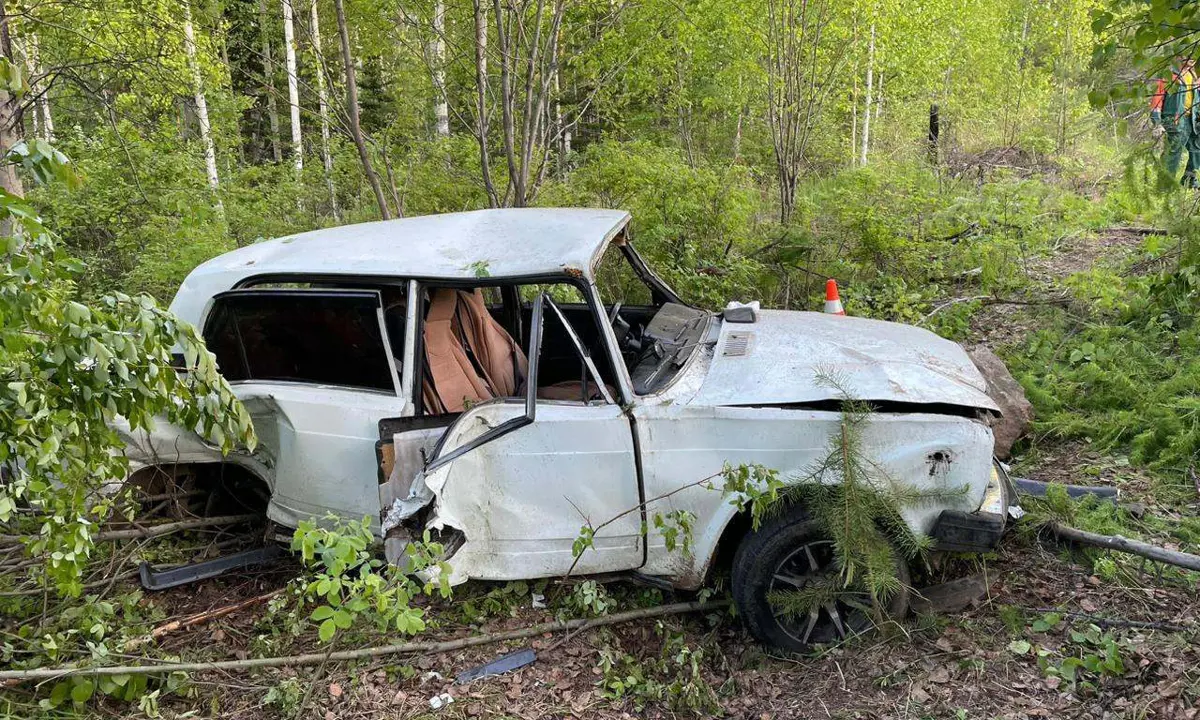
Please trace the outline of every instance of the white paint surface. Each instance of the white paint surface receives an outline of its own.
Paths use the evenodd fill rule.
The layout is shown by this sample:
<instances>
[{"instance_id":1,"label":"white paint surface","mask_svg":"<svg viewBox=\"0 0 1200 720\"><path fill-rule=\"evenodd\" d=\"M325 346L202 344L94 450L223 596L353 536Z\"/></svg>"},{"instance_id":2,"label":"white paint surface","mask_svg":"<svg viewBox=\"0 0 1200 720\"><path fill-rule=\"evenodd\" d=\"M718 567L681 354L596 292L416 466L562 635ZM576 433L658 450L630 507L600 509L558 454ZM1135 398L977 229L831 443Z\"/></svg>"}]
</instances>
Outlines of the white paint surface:
<instances>
[{"instance_id":1,"label":"white paint surface","mask_svg":"<svg viewBox=\"0 0 1200 720\"><path fill-rule=\"evenodd\" d=\"M189 273L169 308L181 318L199 327L212 296L231 288L249 277L267 274L331 274L378 277L470 279L482 271L493 277L544 275L564 276L567 268L590 277L592 264L611 239L625 227L630 217L625 211L586 209L498 209L416 217L327 228L252 244L209 260Z\"/></svg>"},{"instance_id":2,"label":"white paint surface","mask_svg":"<svg viewBox=\"0 0 1200 720\"><path fill-rule=\"evenodd\" d=\"M711 367L692 403L706 406L804 403L839 397L837 390L817 383L818 372L828 371L844 380L853 397L865 400L883 400L921 404L940 403L998 410L986 393L986 382L960 346L929 331L908 325L822 313L763 310L754 324L723 324ZM724 354L733 334L749 335L747 353L735 356Z\"/></svg>"},{"instance_id":3,"label":"white paint surface","mask_svg":"<svg viewBox=\"0 0 1200 720\"><path fill-rule=\"evenodd\" d=\"M540 401L535 423L507 434L472 451L431 473L424 481L437 497L433 526L459 528L468 540L451 561L454 582L475 578L500 580L547 577L565 574L575 560L570 548L589 519L595 526L638 504L638 491L629 421L618 406ZM576 570L580 575L629 569L641 564L640 514L633 511L596 533L594 549L584 553ZM464 413L448 432L443 452L448 452L506 420L523 415L524 405L492 401Z\"/></svg>"}]
</instances>

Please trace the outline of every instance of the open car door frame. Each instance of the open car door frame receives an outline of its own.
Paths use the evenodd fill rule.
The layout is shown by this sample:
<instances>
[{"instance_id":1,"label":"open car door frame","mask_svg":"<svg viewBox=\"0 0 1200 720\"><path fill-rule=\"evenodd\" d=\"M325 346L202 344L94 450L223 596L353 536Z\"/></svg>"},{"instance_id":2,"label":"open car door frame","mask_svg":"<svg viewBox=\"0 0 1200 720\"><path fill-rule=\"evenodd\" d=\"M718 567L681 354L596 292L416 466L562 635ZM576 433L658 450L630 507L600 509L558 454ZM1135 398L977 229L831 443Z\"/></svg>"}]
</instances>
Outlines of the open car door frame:
<instances>
[{"instance_id":1,"label":"open car door frame","mask_svg":"<svg viewBox=\"0 0 1200 720\"><path fill-rule=\"evenodd\" d=\"M390 562L403 565L408 543L428 531L445 545L453 583L471 578L500 580L551 577L566 572L576 561L573 548L583 526L596 525L625 512L593 540L593 547L575 569L582 574L635 570L644 560L644 537L640 514L626 512L642 503L632 427L627 416L603 384L591 356L558 306L543 292L534 303L531 319L528 374L522 408L514 398L499 398L479 404L461 413L447 428L418 473L408 477L397 463L380 489L385 552ZM560 401L539 399L537 380L545 314L548 310L562 323L582 363L585 388L590 378L603 400ZM398 440L400 432L380 439L385 458L388 440ZM394 432L398 427L383 420L381 433ZM513 434L529 425L541 431Z\"/></svg>"}]
</instances>

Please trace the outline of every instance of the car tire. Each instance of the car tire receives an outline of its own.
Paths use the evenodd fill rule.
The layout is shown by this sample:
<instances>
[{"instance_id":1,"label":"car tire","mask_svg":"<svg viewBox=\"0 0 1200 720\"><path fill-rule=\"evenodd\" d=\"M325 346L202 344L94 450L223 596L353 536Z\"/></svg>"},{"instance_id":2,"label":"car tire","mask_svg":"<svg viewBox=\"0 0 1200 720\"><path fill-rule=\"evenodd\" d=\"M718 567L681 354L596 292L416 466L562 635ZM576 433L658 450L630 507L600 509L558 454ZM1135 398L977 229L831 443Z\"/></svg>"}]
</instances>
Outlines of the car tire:
<instances>
[{"instance_id":1,"label":"car tire","mask_svg":"<svg viewBox=\"0 0 1200 720\"><path fill-rule=\"evenodd\" d=\"M777 616L768 600L768 594L774 590L803 586L805 577L819 577L832 573L832 541L821 533L816 522L799 506L766 521L757 531L752 531L743 538L735 555L732 570L732 591L737 610L750 634L761 643L787 652L807 652L816 644L837 642L847 637L868 632L875 627L872 618L862 611L840 602L821 607L815 620L811 616L801 621ZM890 599L884 613L895 620L907 614L911 581L907 564L897 552L897 574L903 588ZM811 566L815 571L804 574Z\"/></svg>"}]
</instances>

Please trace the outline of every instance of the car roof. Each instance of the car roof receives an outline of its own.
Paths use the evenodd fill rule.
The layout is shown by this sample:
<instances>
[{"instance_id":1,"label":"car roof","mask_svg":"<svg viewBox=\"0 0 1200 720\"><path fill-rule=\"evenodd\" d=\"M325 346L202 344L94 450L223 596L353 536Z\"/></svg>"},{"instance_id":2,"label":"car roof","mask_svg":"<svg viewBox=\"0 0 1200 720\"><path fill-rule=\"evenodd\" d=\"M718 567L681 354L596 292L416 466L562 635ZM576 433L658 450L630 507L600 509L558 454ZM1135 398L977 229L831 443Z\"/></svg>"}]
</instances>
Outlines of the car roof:
<instances>
[{"instance_id":1,"label":"car roof","mask_svg":"<svg viewBox=\"0 0 1200 720\"><path fill-rule=\"evenodd\" d=\"M192 270L171 304L174 313L195 324L211 296L235 287L251 277L266 275L342 275L461 280L485 276L494 278L569 275L590 277L594 262L607 245L629 222L629 213L619 210L572 208L510 208L440 214L325 228L256 243L211 259Z\"/></svg>"}]
</instances>

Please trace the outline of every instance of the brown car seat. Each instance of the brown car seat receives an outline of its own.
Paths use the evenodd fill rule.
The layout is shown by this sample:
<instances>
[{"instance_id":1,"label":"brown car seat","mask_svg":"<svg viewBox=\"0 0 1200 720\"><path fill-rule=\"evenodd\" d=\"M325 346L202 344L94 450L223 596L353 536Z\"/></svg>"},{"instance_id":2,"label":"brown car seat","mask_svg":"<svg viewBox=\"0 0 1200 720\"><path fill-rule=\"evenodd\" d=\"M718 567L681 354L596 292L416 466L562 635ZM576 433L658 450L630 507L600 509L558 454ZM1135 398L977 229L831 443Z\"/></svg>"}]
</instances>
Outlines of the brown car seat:
<instances>
[{"instance_id":1,"label":"brown car seat","mask_svg":"<svg viewBox=\"0 0 1200 720\"><path fill-rule=\"evenodd\" d=\"M469 292L443 288L434 290L425 320L424 335L427 374L423 383L423 401L428 414L459 412L476 403L498 397L516 395L527 374L527 359L517 344L507 332L488 312L480 291Z\"/></svg>"},{"instance_id":2,"label":"brown car seat","mask_svg":"<svg viewBox=\"0 0 1200 720\"><path fill-rule=\"evenodd\" d=\"M458 291L459 300L458 309L459 322L468 349L474 356L484 379L490 386L495 396L512 396L518 393L528 373L527 358L518 344L505 329L488 311L481 291L477 289L473 292Z\"/></svg>"}]
</instances>

